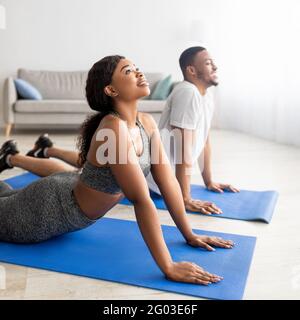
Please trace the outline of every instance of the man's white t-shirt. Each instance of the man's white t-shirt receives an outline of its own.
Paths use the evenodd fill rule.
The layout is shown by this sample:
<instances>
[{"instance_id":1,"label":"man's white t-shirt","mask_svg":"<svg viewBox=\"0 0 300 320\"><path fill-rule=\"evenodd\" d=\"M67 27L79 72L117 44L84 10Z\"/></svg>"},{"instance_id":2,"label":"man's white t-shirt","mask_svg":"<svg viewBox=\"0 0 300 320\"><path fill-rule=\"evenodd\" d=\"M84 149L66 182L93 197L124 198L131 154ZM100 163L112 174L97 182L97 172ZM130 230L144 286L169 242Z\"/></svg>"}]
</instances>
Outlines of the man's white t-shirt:
<instances>
[{"instance_id":1,"label":"man's white t-shirt","mask_svg":"<svg viewBox=\"0 0 300 320\"><path fill-rule=\"evenodd\" d=\"M158 127L160 131L161 139L173 170L175 173L176 157L176 151L172 144L172 139L170 143L170 133L174 127L193 130L194 135L192 157L193 164L199 159L206 142L211 124L214 106L213 99L211 93L207 91L204 96L201 95L197 87L193 84L187 81L181 81L173 90L166 102L166 105L161 116ZM151 190L161 194L150 172L147 178L148 185Z\"/></svg>"}]
</instances>

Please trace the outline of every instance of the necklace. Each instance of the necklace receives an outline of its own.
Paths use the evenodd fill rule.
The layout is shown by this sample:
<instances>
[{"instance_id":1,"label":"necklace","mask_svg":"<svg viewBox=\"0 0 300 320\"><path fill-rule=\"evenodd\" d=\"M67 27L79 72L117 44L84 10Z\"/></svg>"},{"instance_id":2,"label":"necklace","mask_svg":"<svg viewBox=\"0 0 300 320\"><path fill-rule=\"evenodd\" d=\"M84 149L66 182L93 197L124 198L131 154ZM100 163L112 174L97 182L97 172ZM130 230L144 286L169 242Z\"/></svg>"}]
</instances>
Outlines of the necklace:
<instances>
[{"instance_id":1,"label":"necklace","mask_svg":"<svg viewBox=\"0 0 300 320\"><path fill-rule=\"evenodd\" d=\"M135 151L136 156L139 157L140 157L143 152L139 155L138 156L137 151L133 138L133 134L132 136L131 131L136 131L138 128L140 135L140 136L142 140L143 146L143 151L144 149L144 144L141 133L140 127L138 123L138 118L136 118L136 123L137 127L132 127L128 126L127 121L126 122L127 127L128 129L129 135ZM122 120L123 120L120 116L120 115L117 111L113 110L112 109L111 113L116 116Z\"/></svg>"}]
</instances>

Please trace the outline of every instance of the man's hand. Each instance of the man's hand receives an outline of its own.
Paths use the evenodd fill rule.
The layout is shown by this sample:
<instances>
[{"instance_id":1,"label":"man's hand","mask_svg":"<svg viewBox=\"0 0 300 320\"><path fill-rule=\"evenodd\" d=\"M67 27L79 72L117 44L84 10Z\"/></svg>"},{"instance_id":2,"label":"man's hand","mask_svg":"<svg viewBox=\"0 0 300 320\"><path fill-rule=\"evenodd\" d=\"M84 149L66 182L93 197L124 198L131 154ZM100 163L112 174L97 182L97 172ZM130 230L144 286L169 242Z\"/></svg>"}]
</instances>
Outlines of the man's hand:
<instances>
[{"instance_id":1,"label":"man's hand","mask_svg":"<svg viewBox=\"0 0 300 320\"><path fill-rule=\"evenodd\" d=\"M186 200L184 200L185 208L187 211L198 212L209 215L214 214L222 214L222 210L215 205L214 203L206 201L197 200L190 198Z\"/></svg>"},{"instance_id":2,"label":"man's hand","mask_svg":"<svg viewBox=\"0 0 300 320\"><path fill-rule=\"evenodd\" d=\"M223 193L224 191L225 190L236 193L240 191L240 190L236 188L229 184L225 184L210 182L212 183L207 184L206 186L208 190L220 193Z\"/></svg>"},{"instance_id":3,"label":"man's hand","mask_svg":"<svg viewBox=\"0 0 300 320\"><path fill-rule=\"evenodd\" d=\"M202 236L194 234L193 235L193 236L188 239L187 238L187 243L192 246L195 247L200 247L204 248L209 251L215 251L215 250L212 246L223 248L231 249L234 245L233 241L229 240L225 240L219 237Z\"/></svg>"}]
</instances>

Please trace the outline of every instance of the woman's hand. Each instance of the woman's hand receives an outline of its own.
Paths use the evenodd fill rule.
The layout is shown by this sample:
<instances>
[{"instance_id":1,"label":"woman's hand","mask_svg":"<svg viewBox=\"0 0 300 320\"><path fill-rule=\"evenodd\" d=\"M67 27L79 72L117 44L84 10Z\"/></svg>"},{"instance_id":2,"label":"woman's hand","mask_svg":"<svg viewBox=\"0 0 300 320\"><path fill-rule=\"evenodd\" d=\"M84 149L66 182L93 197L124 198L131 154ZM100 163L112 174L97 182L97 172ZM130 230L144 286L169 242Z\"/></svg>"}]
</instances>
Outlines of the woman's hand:
<instances>
[{"instance_id":1,"label":"woman's hand","mask_svg":"<svg viewBox=\"0 0 300 320\"><path fill-rule=\"evenodd\" d=\"M171 266L165 274L168 279L174 281L191 283L204 285L208 285L212 283L216 283L222 280L223 278L214 274L209 273L202 268L196 264L191 262L176 262L178 263L173 262Z\"/></svg>"},{"instance_id":2,"label":"woman's hand","mask_svg":"<svg viewBox=\"0 0 300 320\"><path fill-rule=\"evenodd\" d=\"M224 184L211 182L206 185L206 186L208 190L220 193L223 193L224 191L225 190L236 193L240 191L240 190L236 188L229 184Z\"/></svg>"},{"instance_id":3,"label":"woman's hand","mask_svg":"<svg viewBox=\"0 0 300 320\"><path fill-rule=\"evenodd\" d=\"M222 210L215 205L214 203L206 201L197 200L190 198L185 200L184 201L185 208L187 211L198 212L209 215L214 214L222 214Z\"/></svg>"},{"instance_id":4,"label":"woman's hand","mask_svg":"<svg viewBox=\"0 0 300 320\"><path fill-rule=\"evenodd\" d=\"M209 251L215 251L215 250L212 246L223 248L231 249L234 245L233 241L229 240L225 240L219 237L202 236L194 234L193 235L193 236L186 240L188 244L194 247L201 247Z\"/></svg>"}]
</instances>

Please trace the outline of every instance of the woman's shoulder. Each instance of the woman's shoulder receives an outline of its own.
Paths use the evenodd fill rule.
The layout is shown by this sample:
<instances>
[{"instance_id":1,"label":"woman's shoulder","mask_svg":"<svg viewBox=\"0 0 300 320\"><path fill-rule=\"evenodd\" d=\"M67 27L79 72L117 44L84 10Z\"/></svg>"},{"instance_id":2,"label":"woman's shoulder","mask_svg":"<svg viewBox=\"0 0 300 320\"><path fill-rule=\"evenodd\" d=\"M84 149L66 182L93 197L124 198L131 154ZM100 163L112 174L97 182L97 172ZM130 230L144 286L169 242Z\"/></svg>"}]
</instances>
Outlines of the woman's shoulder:
<instances>
[{"instance_id":1,"label":"woman's shoulder","mask_svg":"<svg viewBox=\"0 0 300 320\"><path fill-rule=\"evenodd\" d=\"M140 112L138 112L138 117L141 123L149 135L150 136L152 135L153 131L157 129L157 125L153 117L150 113Z\"/></svg>"},{"instance_id":2,"label":"woman's shoulder","mask_svg":"<svg viewBox=\"0 0 300 320\"><path fill-rule=\"evenodd\" d=\"M120 126L125 128L125 123L122 119L118 117L113 114L108 114L104 116L99 124L98 129L110 129L115 130L120 128Z\"/></svg>"},{"instance_id":3,"label":"woman's shoulder","mask_svg":"<svg viewBox=\"0 0 300 320\"><path fill-rule=\"evenodd\" d=\"M99 125L98 129L111 129L115 131L119 131L120 130L125 132L127 129L126 122L113 114L106 114L102 119ZM138 112L138 118L144 128L150 137L152 135L153 131L157 129L157 125L154 119L150 113Z\"/></svg>"}]
</instances>

